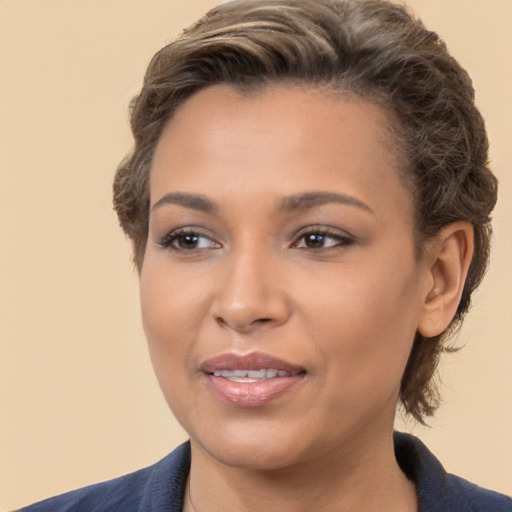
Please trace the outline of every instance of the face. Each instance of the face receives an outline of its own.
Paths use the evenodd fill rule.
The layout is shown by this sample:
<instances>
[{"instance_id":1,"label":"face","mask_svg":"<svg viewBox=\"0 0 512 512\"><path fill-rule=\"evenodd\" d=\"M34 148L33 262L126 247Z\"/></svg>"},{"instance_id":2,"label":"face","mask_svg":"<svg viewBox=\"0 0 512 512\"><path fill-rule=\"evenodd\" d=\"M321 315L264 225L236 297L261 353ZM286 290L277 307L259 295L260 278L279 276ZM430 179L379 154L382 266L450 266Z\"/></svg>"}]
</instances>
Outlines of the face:
<instances>
[{"instance_id":1,"label":"face","mask_svg":"<svg viewBox=\"0 0 512 512\"><path fill-rule=\"evenodd\" d=\"M341 450L361 439L391 433L399 386L422 311L428 283L428 266L415 256L411 198L401 182L387 129L387 117L379 107L361 100L308 89L276 87L244 95L221 85L199 92L181 106L162 134L155 153L150 182L151 207L148 240L141 275L141 298L143 321L153 364L167 402L197 448L223 464L256 468L281 468Z\"/></svg>"}]
</instances>

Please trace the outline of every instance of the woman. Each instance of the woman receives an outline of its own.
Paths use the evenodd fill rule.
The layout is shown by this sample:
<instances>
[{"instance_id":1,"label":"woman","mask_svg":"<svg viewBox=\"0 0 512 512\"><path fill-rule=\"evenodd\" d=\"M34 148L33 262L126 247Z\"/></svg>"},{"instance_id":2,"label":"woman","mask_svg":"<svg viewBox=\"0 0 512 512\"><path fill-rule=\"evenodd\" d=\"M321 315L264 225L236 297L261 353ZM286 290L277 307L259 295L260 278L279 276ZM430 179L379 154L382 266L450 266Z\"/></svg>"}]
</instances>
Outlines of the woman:
<instances>
[{"instance_id":1,"label":"woman","mask_svg":"<svg viewBox=\"0 0 512 512\"><path fill-rule=\"evenodd\" d=\"M423 422L439 405L432 377L446 338L460 323L487 266L491 214L496 198L496 181L487 166L487 139L482 119L474 105L471 81L438 38L398 5L380 1L267 0L234 2L215 9L155 56L131 112L135 150L118 168L114 185L114 203L123 229L131 239L140 280L143 321L156 374L169 406L191 439L155 466L121 478L54 498L23 510L181 510L188 511L249 510L512 511L512 500L447 474L430 452L414 437L392 433L397 400L416 419Z\"/></svg>"}]
</instances>

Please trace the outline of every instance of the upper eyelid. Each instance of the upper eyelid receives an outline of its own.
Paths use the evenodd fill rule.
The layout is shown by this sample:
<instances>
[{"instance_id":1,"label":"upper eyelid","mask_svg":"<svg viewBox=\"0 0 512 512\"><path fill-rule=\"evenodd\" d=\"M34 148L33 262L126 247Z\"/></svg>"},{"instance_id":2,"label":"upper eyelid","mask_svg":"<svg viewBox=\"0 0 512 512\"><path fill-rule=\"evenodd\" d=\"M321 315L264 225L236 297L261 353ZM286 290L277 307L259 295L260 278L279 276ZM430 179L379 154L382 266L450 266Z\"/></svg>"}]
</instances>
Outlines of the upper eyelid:
<instances>
[{"instance_id":1,"label":"upper eyelid","mask_svg":"<svg viewBox=\"0 0 512 512\"><path fill-rule=\"evenodd\" d=\"M295 237L300 237L312 233L320 233L320 234L334 237L356 239L356 237L346 230L341 228L337 227L318 225L310 225L312 226L307 226L298 230Z\"/></svg>"},{"instance_id":2,"label":"upper eyelid","mask_svg":"<svg viewBox=\"0 0 512 512\"><path fill-rule=\"evenodd\" d=\"M167 230L164 236L169 236L183 234L193 234L210 238L213 236L207 229L197 226L193 225L186 225L182 226Z\"/></svg>"}]
</instances>

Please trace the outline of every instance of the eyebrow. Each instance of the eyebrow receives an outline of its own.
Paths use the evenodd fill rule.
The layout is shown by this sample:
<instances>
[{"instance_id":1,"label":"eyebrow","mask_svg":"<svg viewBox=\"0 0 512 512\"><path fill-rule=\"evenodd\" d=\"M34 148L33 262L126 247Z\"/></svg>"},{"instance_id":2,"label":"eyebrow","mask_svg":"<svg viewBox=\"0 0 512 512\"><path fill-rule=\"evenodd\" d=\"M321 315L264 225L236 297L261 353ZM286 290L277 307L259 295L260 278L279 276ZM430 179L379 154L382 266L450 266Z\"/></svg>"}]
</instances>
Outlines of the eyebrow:
<instances>
[{"instance_id":1,"label":"eyebrow","mask_svg":"<svg viewBox=\"0 0 512 512\"><path fill-rule=\"evenodd\" d=\"M284 212L290 212L303 211L330 203L336 203L349 206L353 206L374 214L373 210L365 203L355 197L345 194L330 192L317 191L290 196L285 198L281 201L280 210Z\"/></svg>"},{"instance_id":2,"label":"eyebrow","mask_svg":"<svg viewBox=\"0 0 512 512\"><path fill-rule=\"evenodd\" d=\"M355 197L345 194L331 192L315 191L285 197L281 202L279 206L279 211L288 213L292 212L303 211L327 204L334 203L356 207L368 212L374 214L373 210L365 203ZM207 213L217 213L219 209L218 205L205 196L198 194L194 194L182 192L167 193L155 203L151 209L155 210L167 204L174 204Z\"/></svg>"},{"instance_id":3,"label":"eyebrow","mask_svg":"<svg viewBox=\"0 0 512 512\"><path fill-rule=\"evenodd\" d=\"M202 195L179 192L175 193L170 193L166 194L153 205L151 209L153 210L157 209L166 204L174 204L207 213L216 213L218 210L218 206L208 198Z\"/></svg>"}]
</instances>

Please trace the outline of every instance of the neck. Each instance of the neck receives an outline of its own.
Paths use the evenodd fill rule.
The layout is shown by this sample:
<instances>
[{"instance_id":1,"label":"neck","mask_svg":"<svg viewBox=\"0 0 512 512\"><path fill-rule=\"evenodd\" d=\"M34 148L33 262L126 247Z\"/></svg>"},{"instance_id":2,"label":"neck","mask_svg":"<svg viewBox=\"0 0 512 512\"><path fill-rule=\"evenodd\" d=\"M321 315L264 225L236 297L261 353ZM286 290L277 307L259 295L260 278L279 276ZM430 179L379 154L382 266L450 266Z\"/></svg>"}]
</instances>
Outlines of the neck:
<instances>
[{"instance_id":1,"label":"neck","mask_svg":"<svg viewBox=\"0 0 512 512\"><path fill-rule=\"evenodd\" d=\"M192 441L192 462L187 491L187 498L184 512L224 512L229 509L244 512L258 512L262 510L269 512L304 512L312 510L325 511L335 510L341 512L414 512L417 508L416 492L413 484L407 480L396 462L391 431L388 436L365 436L361 439L347 439L342 446L336 447L327 454L311 460L301 461L293 466L268 471L228 466L214 459L198 445Z\"/></svg>"}]
</instances>

